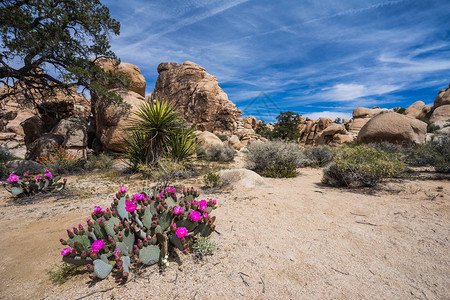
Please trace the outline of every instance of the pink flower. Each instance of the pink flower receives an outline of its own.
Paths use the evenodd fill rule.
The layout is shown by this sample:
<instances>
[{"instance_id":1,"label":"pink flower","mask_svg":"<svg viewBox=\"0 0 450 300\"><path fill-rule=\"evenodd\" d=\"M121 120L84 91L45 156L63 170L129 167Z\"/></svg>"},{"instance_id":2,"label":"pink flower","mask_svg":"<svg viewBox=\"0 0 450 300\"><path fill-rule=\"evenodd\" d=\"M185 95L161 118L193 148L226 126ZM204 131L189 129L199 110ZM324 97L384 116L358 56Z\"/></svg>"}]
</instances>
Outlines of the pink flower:
<instances>
[{"instance_id":1,"label":"pink flower","mask_svg":"<svg viewBox=\"0 0 450 300\"><path fill-rule=\"evenodd\" d=\"M200 212L196 211L192 211L191 210L190 215L191 220L195 222L200 220L202 217Z\"/></svg>"},{"instance_id":2,"label":"pink flower","mask_svg":"<svg viewBox=\"0 0 450 300\"><path fill-rule=\"evenodd\" d=\"M94 210L94 214L101 213L102 213L102 211L101 207L97 206L96 206Z\"/></svg>"},{"instance_id":3,"label":"pink flower","mask_svg":"<svg viewBox=\"0 0 450 300\"><path fill-rule=\"evenodd\" d=\"M199 210L203 212L207 209L208 202L205 200L201 200L199 203Z\"/></svg>"},{"instance_id":4,"label":"pink flower","mask_svg":"<svg viewBox=\"0 0 450 300\"><path fill-rule=\"evenodd\" d=\"M127 191L127 187L125 186L121 187L120 186L119 192L121 193L125 193Z\"/></svg>"},{"instance_id":5,"label":"pink flower","mask_svg":"<svg viewBox=\"0 0 450 300\"><path fill-rule=\"evenodd\" d=\"M215 205L217 204L217 201L214 199L210 199L209 202Z\"/></svg>"},{"instance_id":6,"label":"pink flower","mask_svg":"<svg viewBox=\"0 0 450 300\"><path fill-rule=\"evenodd\" d=\"M137 194L135 195L134 195L132 199L136 201L140 200L144 200L145 199L145 195L143 194Z\"/></svg>"},{"instance_id":7,"label":"pink flower","mask_svg":"<svg viewBox=\"0 0 450 300\"><path fill-rule=\"evenodd\" d=\"M36 180L40 180L41 178L38 174L36 177Z\"/></svg>"},{"instance_id":8,"label":"pink flower","mask_svg":"<svg viewBox=\"0 0 450 300\"><path fill-rule=\"evenodd\" d=\"M126 208L125 206L126 211L130 212L134 212L135 211L137 207L135 203L131 201L127 201L125 202Z\"/></svg>"},{"instance_id":9,"label":"pink flower","mask_svg":"<svg viewBox=\"0 0 450 300\"><path fill-rule=\"evenodd\" d=\"M188 230L184 227L179 227L178 229L177 227L176 234L178 238L182 238L188 235Z\"/></svg>"},{"instance_id":10,"label":"pink flower","mask_svg":"<svg viewBox=\"0 0 450 300\"><path fill-rule=\"evenodd\" d=\"M182 207L178 206L173 208L175 215L183 214L184 212Z\"/></svg>"},{"instance_id":11,"label":"pink flower","mask_svg":"<svg viewBox=\"0 0 450 300\"><path fill-rule=\"evenodd\" d=\"M98 241L94 241L91 248L91 253L95 253L96 254L105 246L105 242L102 240L96 240Z\"/></svg>"},{"instance_id":12,"label":"pink flower","mask_svg":"<svg viewBox=\"0 0 450 300\"><path fill-rule=\"evenodd\" d=\"M47 168L45 171L46 173L50 172Z\"/></svg>"},{"instance_id":13,"label":"pink flower","mask_svg":"<svg viewBox=\"0 0 450 300\"><path fill-rule=\"evenodd\" d=\"M73 249L69 247L67 248L66 248L61 251L61 255L65 256L69 254L70 254L70 253L72 250Z\"/></svg>"},{"instance_id":14,"label":"pink flower","mask_svg":"<svg viewBox=\"0 0 450 300\"><path fill-rule=\"evenodd\" d=\"M203 216L204 219L208 219L209 217L210 216L206 213L204 213Z\"/></svg>"},{"instance_id":15,"label":"pink flower","mask_svg":"<svg viewBox=\"0 0 450 300\"><path fill-rule=\"evenodd\" d=\"M44 176L48 178L52 178L53 175L49 172L47 173L45 173Z\"/></svg>"},{"instance_id":16,"label":"pink flower","mask_svg":"<svg viewBox=\"0 0 450 300\"><path fill-rule=\"evenodd\" d=\"M12 174L10 174L9 178L6 180L11 183L19 181L19 176Z\"/></svg>"},{"instance_id":17,"label":"pink flower","mask_svg":"<svg viewBox=\"0 0 450 300\"><path fill-rule=\"evenodd\" d=\"M0 183L3 185L7 184L3 181Z\"/></svg>"},{"instance_id":18,"label":"pink flower","mask_svg":"<svg viewBox=\"0 0 450 300\"><path fill-rule=\"evenodd\" d=\"M174 194L176 193L176 189L173 187L166 187L164 191L167 192L167 191Z\"/></svg>"}]
</instances>

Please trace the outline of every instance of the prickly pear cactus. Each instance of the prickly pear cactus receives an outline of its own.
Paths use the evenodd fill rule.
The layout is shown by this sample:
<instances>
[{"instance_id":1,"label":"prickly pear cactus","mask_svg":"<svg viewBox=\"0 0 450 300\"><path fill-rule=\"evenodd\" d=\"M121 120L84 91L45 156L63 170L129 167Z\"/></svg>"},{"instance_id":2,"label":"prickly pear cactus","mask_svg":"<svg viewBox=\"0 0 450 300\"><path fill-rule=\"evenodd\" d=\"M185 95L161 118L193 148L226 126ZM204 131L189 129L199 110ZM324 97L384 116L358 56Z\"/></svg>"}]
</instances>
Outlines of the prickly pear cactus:
<instances>
[{"instance_id":1,"label":"prickly pear cactus","mask_svg":"<svg viewBox=\"0 0 450 300\"><path fill-rule=\"evenodd\" d=\"M10 174L10 175L6 182L1 183L4 188L13 195L19 197L24 195L28 196L42 192L49 191L58 191L62 190L65 186L67 180L65 178L62 183L58 182L61 178L60 176L55 176L47 170L44 171L47 172L43 175L32 176L25 173L21 180L20 177L14 174Z\"/></svg>"},{"instance_id":2,"label":"prickly pear cactus","mask_svg":"<svg viewBox=\"0 0 450 300\"><path fill-rule=\"evenodd\" d=\"M162 268L168 267L169 243L185 253L189 251L197 238L208 236L215 231L215 217L211 216L212 211L216 208L217 202L213 199L197 201L198 192L192 188L183 189L182 195L178 197L174 188L168 187L164 189L153 188L131 196L127 192L126 187L122 187L114 198L110 208L104 210L97 206L86 221L86 227L80 225L67 230L68 240L61 239L61 244L70 246L61 251L64 262L80 265L87 265L88 269L92 271L91 278L105 279L110 273L115 272L118 281L125 281L128 277L132 262L148 265L160 264Z\"/></svg>"}]
</instances>

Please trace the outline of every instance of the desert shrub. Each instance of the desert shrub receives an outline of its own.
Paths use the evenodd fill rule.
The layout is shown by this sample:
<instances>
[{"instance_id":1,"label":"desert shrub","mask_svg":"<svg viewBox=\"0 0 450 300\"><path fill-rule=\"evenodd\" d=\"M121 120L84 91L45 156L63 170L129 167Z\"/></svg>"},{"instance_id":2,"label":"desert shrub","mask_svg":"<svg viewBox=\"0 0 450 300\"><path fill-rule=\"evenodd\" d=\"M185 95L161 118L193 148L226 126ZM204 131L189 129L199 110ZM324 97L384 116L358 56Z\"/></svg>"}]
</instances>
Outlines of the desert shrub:
<instances>
[{"instance_id":1,"label":"desert shrub","mask_svg":"<svg viewBox=\"0 0 450 300\"><path fill-rule=\"evenodd\" d=\"M405 169L405 165L402 161L402 154L394 153L390 153L362 145L354 147L341 147L337 152L333 163L324 170L322 181L323 183L335 186L374 186L381 182L384 178L389 177L396 176Z\"/></svg>"},{"instance_id":2,"label":"desert shrub","mask_svg":"<svg viewBox=\"0 0 450 300\"><path fill-rule=\"evenodd\" d=\"M64 188L66 183L66 179L63 180L63 183L57 182L62 178L59 176L55 176L48 170L46 170L46 173L42 175L32 176L25 173L21 180L20 177L14 174L10 174L6 182L2 182L3 187L9 192L13 195L19 197L24 196L28 196L42 192L55 191L59 191Z\"/></svg>"},{"instance_id":3,"label":"desert shrub","mask_svg":"<svg viewBox=\"0 0 450 300\"><path fill-rule=\"evenodd\" d=\"M197 238L193 246L193 253L197 259L202 260L205 256L209 255L213 255L214 253L217 249L216 243L215 241L210 239L210 237L200 237L198 238Z\"/></svg>"},{"instance_id":4,"label":"desert shrub","mask_svg":"<svg viewBox=\"0 0 450 300\"><path fill-rule=\"evenodd\" d=\"M274 134L273 130L271 130L265 122L261 120L261 121L258 122L256 126L255 132L263 137L271 140L274 136Z\"/></svg>"},{"instance_id":5,"label":"desert shrub","mask_svg":"<svg viewBox=\"0 0 450 300\"><path fill-rule=\"evenodd\" d=\"M204 182L206 187L210 188L214 188L219 187L223 185L223 182L222 182L219 174L209 171L204 177Z\"/></svg>"},{"instance_id":6,"label":"desert shrub","mask_svg":"<svg viewBox=\"0 0 450 300\"><path fill-rule=\"evenodd\" d=\"M413 146L408 156L407 160L410 165L417 166L433 166L437 172L441 172L446 173L450 172L450 134L441 135L435 136L433 140L427 144L420 144Z\"/></svg>"},{"instance_id":7,"label":"desert shrub","mask_svg":"<svg viewBox=\"0 0 450 300\"><path fill-rule=\"evenodd\" d=\"M297 176L296 168L306 166L310 161L296 143L285 142L281 141L268 141L270 142L252 143L248 148L248 152L246 155L247 168L266 176L279 178L280 177L293 177Z\"/></svg>"},{"instance_id":8,"label":"desert shrub","mask_svg":"<svg viewBox=\"0 0 450 300\"><path fill-rule=\"evenodd\" d=\"M7 148L5 147L0 146L0 179L2 179L8 177L9 174L8 169L6 165L7 162L13 159L13 157L9 152Z\"/></svg>"},{"instance_id":9,"label":"desert shrub","mask_svg":"<svg viewBox=\"0 0 450 300\"><path fill-rule=\"evenodd\" d=\"M81 169L83 162L80 156L75 154L70 153L68 147L54 145L52 150L48 156L42 156L35 160L42 164L54 172L61 174L65 174L77 171Z\"/></svg>"},{"instance_id":10,"label":"desert shrub","mask_svg":"<svg viewBox=\"0 0 450 300\"><path fill-rule=\"evenodd\" d=\"M367 145L367 146L371 148L375 148L376 150L383 151L389 153L407 153L409 149L408 148L404 148L401 146L400 145L384 141L383 142L377 143L371 143Z\"/></svg>"},{"instance_id":11,"label":"desert shrub","mask_svg":"<svg viewBox=\"0 0 450 300\"><path fill-rule=\"evenodd\" d=\"M317 167L322 167L326 165L333 160L334 154L333 150L328 146L326 145L322 145L324 146L319 146L310 148L305 150L305 153L307 156L311 161L311 165Z\"/></svg>"},{"instance_id":12,"label":"desert shrub","mask_svg":"<svg viewBox=\"0 0 450 300\"><path fill-rule=\"evenodd\" d=\"M96 206L90 217L86 221L86 227L80 225L67 230L68 240L60 239L61 243L67 247L61 251L64 262L76 265L86 265L87 269L92 272L91 277L103 279L114 272L118 281L126 281L129 275L131 263L136 262L146 265L159 264L162 271L169 266L168 257L172 248L168 247L169 243L186 254L192 249L196 240L210 236L215 230L215 217L210 215L216 207L217 201L212 199L197 201L199 195L197 191L192 188L184 189L182 194L177 195L175 188L171 187L149 189L137 194L129 195L126 187L121 187L114 198L112 205L105 210Z\"/></svg>"},{"instance_id":13,"label":"desert shrub","mask_svg":"<svg viewBox=\"0 0 450 300\"><path fill-rule=\"evenodd\" d=\"M349 122L345 122L344 125L346 131L349 131L350 129L350 123Z\"/></svg>"},{"instance_id":14,"label":"desert shrub","mask_svg":"<svg viewBox=\"0 0 450 300\"><path fill-rule=\"evenodd\" d=\"M140 106L135 114L136 118L131 121L131 126L128 128L129 134L125 139L126 149L124 156L129 159L131 167L135 169L138 164L152 164L165 157L170 156L178 160L184 160L192 156L196 153L196 141L193 133L194 129L187 124L182 118L179 112L175 110L174 106L166 102L157 100L155 103L147 102Z\"/></svg>"},{"instance_id":15,"label":"desert shrub","mask_svg":"<svg viewBox=\"0 0 450 300\"><path fill-rule=\"evenodd\" d=\"M216 134L217 137L223 142L228 140L228 136L224 134Z\"/></svg>"},{"instance_id":16,"label":"desert shrub","mask_svg":"<svg viewBox=\"0 0 450 300\"><path fill-rule=\"evenodd\" d=\"M432 133L440 129L440 126L435 124L427 118L425 117L419 117L418 119L426 123L427 125L427 133Z\"/></svg>"},{"instance_id":17,"label":"desert shrub","mask_svg":"<svg viewBox=\"0 0 450 300\"><path fill-rule=\"evenodd\" d=\"M156 163L151 165L141 164L138 165L137 169L147 177L151 178L156 181L159 186L165 187L167 186L177 179L182 178L189 178L189 172L183 164L179 162L169 159L161 159Z\"/></svg>"},{"instance_id":18,"label":"desert shrub","mask_svg":"<svg viewBox=\"0 0 450 300\"><path fill-rule=\"evenodd\" d=\"M100 153L99 155L95 155L89 156L86 162L85 163L84 168L88 170L99 169L109 169L113 168L114 158L104 153Z\"/></svg>"},{"instance_id":19,"label":"desert shrub","mask_svg":"<svg viewBox=\"0 0 450 300\"><path fill-rule=\"evenodd\" d=\"M403 114L405 112L406 108L400 107L396 107L392 109L394 110L392 111L399 113L399 114Z\"/></svg>"},{"instance_id":20,"label":"desert shrub","mask_svg":"<svg viewBox=\"0 0 450 300\"><path fill-rule=\"evenodd\" d=\"M235 151L232 147L228 146L214 145L207 149L201 148L197 151L197 157L204 159L208 161L223 162L228 162L233 160L235 155Z\"/></svg>"},{"instance_id":21,"label":"desert shrub","mask_svg":"<svg viewBox=\"0 0 450 300\"><path fill-rule=\"evenodd\" d=\"M79 266L67 264L65 262L63 265L58 268L51 270L48 271L49 278L52 283L57 284L62 284L72 277L77 275L79 272Z\"/></svg>"}]
</instances>

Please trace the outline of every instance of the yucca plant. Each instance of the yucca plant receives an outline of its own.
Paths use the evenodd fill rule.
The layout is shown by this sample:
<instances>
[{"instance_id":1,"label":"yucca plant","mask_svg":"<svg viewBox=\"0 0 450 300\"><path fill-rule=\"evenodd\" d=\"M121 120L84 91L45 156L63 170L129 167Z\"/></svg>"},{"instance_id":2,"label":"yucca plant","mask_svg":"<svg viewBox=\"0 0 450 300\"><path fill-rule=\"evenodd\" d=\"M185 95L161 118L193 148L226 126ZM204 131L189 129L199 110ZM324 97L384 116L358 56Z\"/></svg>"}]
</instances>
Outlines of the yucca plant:
<instances>
[{"instance_id":1,"label":"yucca plant","mask_svg":"<svg viewBox=\"0 0 450 300\"><path fill-rule=\"evenodd\" d=\"M125 155L130 161L130 165L135 167L139 164L154 164L162 158L166 156L170 156L179 161L184 160L192 156L197 151L197 144L194 131L181 117L179 113L175 110L174 106L164 101L160 101L156 100L155 103L147 102L140 106L137 112L135 112L135 118L131 120L131 126L127 129L131 132L126 140L127 148Z\"/></svg>"},{"instance_id":2,"label":"yucca plant","mask_svg":"<svg viewBox=\"0 0 450 300\"><path fill-rule=\"evenodd\" d=\"M195 153L199 150L199 146L196 140L196 137L194 133L195 129L194 127L188 128L186 127L174 135L170 141L170 149L169 156L176 161L182 161L191 159Z\"/></svg>"}]
</instances>

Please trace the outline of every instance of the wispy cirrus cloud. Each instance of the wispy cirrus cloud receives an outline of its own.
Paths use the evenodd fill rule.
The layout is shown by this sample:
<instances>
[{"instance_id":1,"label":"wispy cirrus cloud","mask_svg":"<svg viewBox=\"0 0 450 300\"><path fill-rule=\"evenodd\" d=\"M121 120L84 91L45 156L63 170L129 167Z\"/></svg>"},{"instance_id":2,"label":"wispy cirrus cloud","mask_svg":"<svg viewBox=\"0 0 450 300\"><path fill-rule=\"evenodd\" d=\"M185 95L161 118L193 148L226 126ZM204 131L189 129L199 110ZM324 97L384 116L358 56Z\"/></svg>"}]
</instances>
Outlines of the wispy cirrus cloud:
<instances>
[{"instance_id":1,"label":"wispy cirrus cloud","mask_svg":"<svg viewBox=\"0 0 450 300\"><path fill-rule=\"evenodd\" d=\"M432 101L438 90L447 86L450 81L450 24L447 20L450 2L444 0L426 1L404 0L392 1L370 0L365 1L345 0L323 0L304 2L289 0L278 2L267 0L165 0L130 0L125 7L114 1L106 1L112 12L122 23L122 35L112 41L113 49L123 60L139 66L147 80L147 92L150 93L157 78L156 68L161 61L174 61L179 63L189 60L202 65L210 73L217 77L220 85L237 106L243 109L263 91L284 110L317 113L333 112L347 114L356 106L384 105L389 106L407 106L418 98L427 102Z\"/></svg>"}]
</instances>

